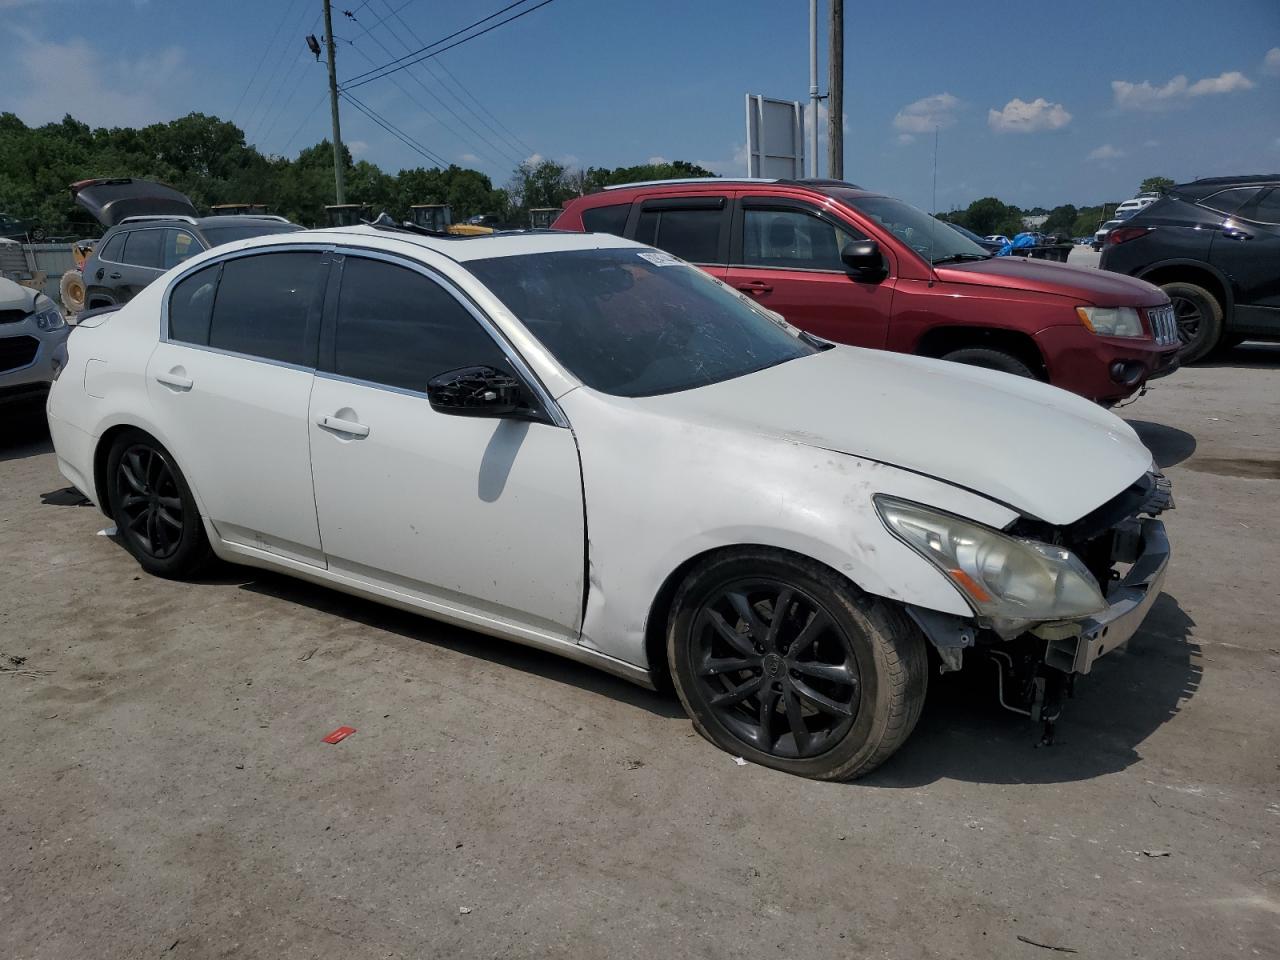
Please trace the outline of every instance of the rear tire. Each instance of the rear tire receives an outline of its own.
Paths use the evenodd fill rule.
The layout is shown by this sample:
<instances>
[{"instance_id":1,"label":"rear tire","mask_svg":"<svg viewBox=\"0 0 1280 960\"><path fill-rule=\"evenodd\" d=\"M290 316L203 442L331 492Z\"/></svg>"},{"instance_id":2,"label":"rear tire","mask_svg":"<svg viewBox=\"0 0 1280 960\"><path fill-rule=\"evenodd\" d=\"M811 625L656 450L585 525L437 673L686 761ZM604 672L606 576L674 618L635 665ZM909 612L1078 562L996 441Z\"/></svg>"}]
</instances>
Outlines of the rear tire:
<instances>
[{"instance_id":1,"label":"rear tire","mask_svg":"<svg viewBox=\"0 0 1280 960\"><path fill-rule=\"evenodd\" d=\"M1011 354L996 349L981 347L970 347L956 350L944 355L942 359L954 362L963 363L1027 378L1035 379L1035 374L1024 362Z\"/></svg>"},{"instance_id":2,"label":"rear tire","mask_svg":"<svg viewBox=\"0 0 1280 960\"><path fill-rule=\"evenodd\" d=\"M1182 282L1173 282L1160 285L1172 303L1182 346L1179 352L1179 360L1184 364L1191 364L1207 356L1218 344L1222 337L1224 316L1223 308L1214 295L1204 288L1194 284Z\"/></svg>"},{"instance_id":3,"label":"rear tire","mask_svg":"<svg viewBox=\"0 0 1280 960\"><path fill-rule=\"evenodd\" d=\"M106 476L108 503L120 539L146 572L165 578L180 579L194 575L208 562L211 550L197 506L188 484L167 450L149 435L139 430L127 430L116 438L108 454Z\"/></svg>"},{"instance_id":4,"label":"rear tire","mask_svg":"<svg viewBox=\"0 0 1280 960\"><path fill-rule=\"evenodd\" d=\"M695 568L676 592L667 634L667 653L676 692L699 733L730 754L789 773L820 780L849 780L868 773L894 753L913 731L923 705L927 683L927 644L918 629L896 606L864 594L829 568L801 556L765 548L745 548L722 554Z\"/></svg>"}]
</instances>

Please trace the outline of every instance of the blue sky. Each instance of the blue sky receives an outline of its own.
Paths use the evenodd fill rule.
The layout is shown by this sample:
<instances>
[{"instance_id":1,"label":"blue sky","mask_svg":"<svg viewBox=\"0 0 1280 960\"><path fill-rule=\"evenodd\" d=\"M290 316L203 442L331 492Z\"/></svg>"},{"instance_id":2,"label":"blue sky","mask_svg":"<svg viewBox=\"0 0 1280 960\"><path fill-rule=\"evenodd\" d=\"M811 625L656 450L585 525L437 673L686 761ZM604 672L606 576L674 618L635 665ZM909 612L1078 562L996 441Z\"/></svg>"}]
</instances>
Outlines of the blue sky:
<instances>
[{"instance_id":1,"label":"blue sky","mask_svg":"<svg viewBox=\"0 0 1280 960\"><path fill-rule=\"evenodd\" d=\"M1144 176L1193 177L1280 169L1280 3L1275 0L1082 0L1010 3L901 2L846 5L846 178L930 208L934 127L939 131L937 206L943 210L989 194L1025 206L1124 199ZM657 158L694 160L721 173L745 174L744 93L756 92L787 99L807 99L807 3L802 0L745 0L694 4L664 0L557 0L423 65L358 88L356 95L443 160L478 167L502 185L517 160L534 154L574 165L617 166ZM0 53L7 68L0 106L35 124L71 114L92 125L144 124L198 111L232 119L265 151L291 154L329 134L324 72L302 45L305 33L319 33L320 0L97 0L90 10L69 0L0 0ZM340 80L353 76L497 11L510 0L335 0L336 8L356 11L356 23L335 12ZM356 154L389 169L425 164L420 155L344 104L344 135Z\"/></svg>"}]
</instances>

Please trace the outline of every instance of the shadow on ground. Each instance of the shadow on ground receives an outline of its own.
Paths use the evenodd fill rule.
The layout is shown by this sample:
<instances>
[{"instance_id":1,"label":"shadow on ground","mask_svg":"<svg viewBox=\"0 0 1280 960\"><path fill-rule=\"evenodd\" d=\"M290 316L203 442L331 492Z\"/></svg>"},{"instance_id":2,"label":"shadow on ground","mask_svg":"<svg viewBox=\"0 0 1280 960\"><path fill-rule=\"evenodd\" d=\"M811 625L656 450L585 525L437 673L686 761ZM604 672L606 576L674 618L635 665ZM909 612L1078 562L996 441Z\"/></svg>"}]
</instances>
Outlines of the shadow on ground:
<instances>
[{"instance_id":1,"label":"shadow on ground","mask_svg":"<svg viewBox=\"0 0 1280 960\"><path fill-rule=\"evenodd\" d=\"M36 403L23 403L0 407L0 462L23 459L51 452L53 450L43 405Z\"/></svg>"},{"instance_id":2,"label":"shadow on ground","mask_svg":"<svg viewBox=\"0 0 1280 960\"><path fill-rule=\"evenodd\" d=\"M1139 420L1128 420L1130 425L1144 444L1151 452L1160 468L1166 468L1180 463L1193 455L1197 447L1196 438L1190 433L1163 424Z\"/></svg>"},{"instance_id":3,"label":"shadow on ground","mask_svg":"<svg viewBox=\"0 0 1280 960\"><path fill-rule=\"evenodd\" d=\"M1280 368L1280 343L1271 343L1250 341L1226 350L1215 351L1207 361L1200 361L1194 365L1201 368L1236 368L1240 367L1259 368Z\"/></svg>"},{"instance_id":4,"label":"shadow on ground","mask_svg":"<svg viewBox=\"0 0 1280 960\"><path fill-rule=\"evenodd\" d=\"M1054 783L1084 780L1123 770L1141 759L1139 745L1175 716L1198 689L1201 675L1200 648L1190 637L1194 623L1171 595L1162 594L1126 650L1104 656L1087 677L1078 678L1074 697L1065 703L1052 747L1040 747L1041 726L1002 709L997 705L995 668L980 657L969 657L963 672L930 677L931 689L918 728L896 756L859 783L883 787L916 787L942 779L987 783Z\"/></svg>"}]
</instances>

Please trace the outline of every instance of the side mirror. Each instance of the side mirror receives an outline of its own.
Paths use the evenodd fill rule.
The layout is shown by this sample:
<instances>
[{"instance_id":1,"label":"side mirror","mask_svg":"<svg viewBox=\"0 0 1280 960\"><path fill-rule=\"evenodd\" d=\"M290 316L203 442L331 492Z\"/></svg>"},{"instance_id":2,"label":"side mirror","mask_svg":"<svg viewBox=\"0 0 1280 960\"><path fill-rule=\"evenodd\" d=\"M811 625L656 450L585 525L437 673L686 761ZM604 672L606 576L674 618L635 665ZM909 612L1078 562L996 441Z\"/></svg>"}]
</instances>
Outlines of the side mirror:
<instances>
[{"instance_id":1,"label":"side mirror","mask_svg":"<svg viewBox=\"0 0 1280 960\"><path fill-rule=\"evenodd\" d=\"M431 379L427 386L427 394L431 407L438 412L451 415L496 418L522 416L529 412L524 401L520 382L510 375L488 366L471 366L445 372Z\"/></svg>"},{"instance_id":2,"label":"side mirror","mask_svg":"<svg viewBox=\"0 0 1280 960\"><path fill-rule=\"evenodd\" d=\"M847 243L841 251L841 259L850 270L862 274L872 274L882 272L885 267L877 240L868 240Z\"/></svg>"}]
</instances>

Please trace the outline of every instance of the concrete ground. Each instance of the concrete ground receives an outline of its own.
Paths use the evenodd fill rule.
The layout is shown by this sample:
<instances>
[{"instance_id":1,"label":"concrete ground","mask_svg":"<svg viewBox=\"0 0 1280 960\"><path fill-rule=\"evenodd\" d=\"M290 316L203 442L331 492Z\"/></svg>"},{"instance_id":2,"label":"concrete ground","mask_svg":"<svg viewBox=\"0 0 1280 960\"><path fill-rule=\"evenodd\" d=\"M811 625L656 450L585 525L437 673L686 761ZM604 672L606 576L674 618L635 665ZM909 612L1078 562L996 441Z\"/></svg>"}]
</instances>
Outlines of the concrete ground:
<instances>
[{"instance_id":1,"label":"concrete ground","mask_svg":"<svg viewBox=\"0 0 1280 960\"><path fill-rule=\"evenodd\" d=\"M1163 595L1129 651L1106 657L1068 704L1056 746L1037 749L1038 729L994 706L993 679L982 666L934 680L920 727L899 754L866 780L846 785L813 783L734 761L694 734L675 701L558 659L275 576L225 566L195 585L148 578L102 530L105 518L64 491L38 411L24 419L6 410L0 440L0 677L0 958L209 958L706 957L1051 958L1059 947L1086 958L1280 956L1280 641L1276 634L1280 522L1280 347L1244 346L1222 361L1179 372L1123 411L1168 470L1179 506L1167 519L1176 557ZM344 723L359 731L337 746L320 739Z\"/></svg>"}]
</instances>

